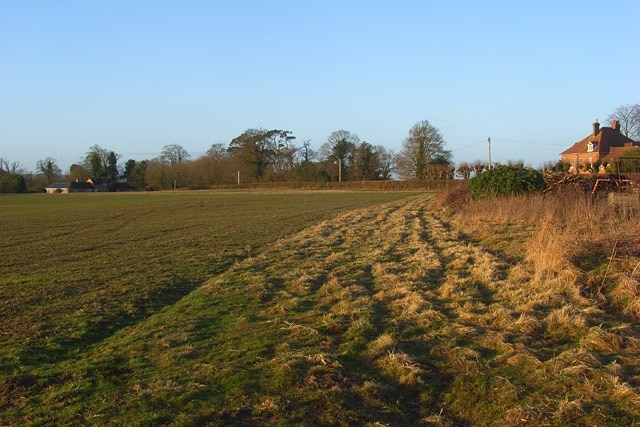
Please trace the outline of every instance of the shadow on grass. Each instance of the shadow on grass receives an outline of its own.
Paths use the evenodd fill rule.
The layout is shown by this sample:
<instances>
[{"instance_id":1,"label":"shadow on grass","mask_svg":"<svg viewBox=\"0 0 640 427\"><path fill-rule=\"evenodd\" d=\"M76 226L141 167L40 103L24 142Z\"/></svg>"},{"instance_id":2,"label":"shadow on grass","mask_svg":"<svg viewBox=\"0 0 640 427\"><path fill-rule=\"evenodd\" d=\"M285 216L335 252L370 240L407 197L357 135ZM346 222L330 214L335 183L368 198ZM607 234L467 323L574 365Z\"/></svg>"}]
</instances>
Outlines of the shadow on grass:
<instances>
[{"instance_id":1,"label":"shadow on grass","mask_svg":"<svg viewBox=\"0 0 640 427\"><path fill-rule=\"evenodd\" d=\"M58 363L66 359L74 358L79 352L112 336L121 330L134 325L156 313L163 308L174 304L200 286L202 284L191 282L184 278L174 278L171 282L171 286L154 290L135 300L131 305L136 308L131 312L120 311L113 313L96 313L88 312L81 317L74 318L75 324L69 323L62 332L54 330L44 331L41 339L33 340L22 348L19 354L19 358L21 366L39 366L43 364Z\"/></svg>"}]
</instances>

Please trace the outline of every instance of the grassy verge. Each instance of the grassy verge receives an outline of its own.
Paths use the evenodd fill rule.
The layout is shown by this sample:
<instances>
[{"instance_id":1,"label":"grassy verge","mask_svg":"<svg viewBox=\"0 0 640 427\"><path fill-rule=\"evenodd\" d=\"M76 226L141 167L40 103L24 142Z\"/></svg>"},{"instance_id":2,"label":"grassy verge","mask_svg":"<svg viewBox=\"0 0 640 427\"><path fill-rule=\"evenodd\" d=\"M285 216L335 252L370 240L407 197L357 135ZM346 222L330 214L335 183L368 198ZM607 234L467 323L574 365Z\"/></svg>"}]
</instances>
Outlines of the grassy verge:
<instances>
[{"instance_id":1,"label":"grassy verge","mask_svg":"<svg viewBox=\"0 0 640 427\"><path fill-rule=\"evenodd\" d=\"M488 249L492 254L509 262L494 301L500 301L501 310L511 312L507 322L501 329L508 332L497 346L500 350L483 371L458 379L461 398L453 400L466 418L478 423L478 415L487 415L487 398L518 400L525 403L501 412L508 424L518 424L520 419L537 424L578 425L634 425L640 422L640 364L635 356L640 349L640 310L640 210L629 206L611 206L604 200L575 195L551 197L535 196L472 202L458 208L453 216L453 224L463 230L465 238ZM476 403L469 403L470 396L475 396Z\"/></svg>"}]
</instances>

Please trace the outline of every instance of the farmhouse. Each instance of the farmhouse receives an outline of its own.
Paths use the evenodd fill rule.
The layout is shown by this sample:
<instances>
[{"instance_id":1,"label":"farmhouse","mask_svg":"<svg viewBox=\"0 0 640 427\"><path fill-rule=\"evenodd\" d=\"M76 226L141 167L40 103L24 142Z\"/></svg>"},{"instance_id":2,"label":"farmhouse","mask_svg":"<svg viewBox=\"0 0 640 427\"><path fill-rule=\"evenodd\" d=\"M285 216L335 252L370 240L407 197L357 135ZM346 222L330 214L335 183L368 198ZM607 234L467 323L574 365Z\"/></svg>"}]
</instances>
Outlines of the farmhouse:
<instances>
[{"instance_id":1,"label":"farmhouse","mask_svg":"<svg viewBox=\"0 0 640 427\"><path fill-rule=\"evenodd\" d=\"M611 127L601 127L597 119L593 124L593 132L561 153L562 158L562 162L570 165L569 171L575 173L607 173L607 165L610 164L618 158L625 152L629 150L640 146L640 144L627 137L620 132L620 125L617 120L613 120Z\"/></svg>"},{"instance_id":2,"label":"farmhouse","mask_svg":"<svg viewBox=\"0 0 640 427\"><path fill-rule=\"evenodd\" d=\"M92 184L85 182L72 182L70 183L53 183L44 188L47 194L64 193L91 192L96 191Z\"/></svg>"},{"instance_id":3,"label":"farmhouse","mask_svg":"<svg viewBox=\"0 0 640 427\"><path fill-rule=\"evenodd\" d=\"M87 179L87 183L90 183L93 187L95 192L105 192L109 191L108 185L108 181L106 179L100 178L91 178Z\"/></svg>"},{"instance_id":4,"label":"farmhouse","mask_svg":"<svg viewBox=\"0 0 640 427\"><path fill-rule=\"evenodd\" d=\"M118 181L112 189L109 188L108 181L104 179L89 179L86 181L77 181L69 183L55 183L48 185L45 189L46 193L50 194L59 193L97 192L105 192L110 191L125 192L138 191L135 187L125 182Z\"/></svg>"},{"instance_id":5,"label":"farmhouse","mask_svg":"<svg viewBox=\"0 0 640 427\"><path fill-rule=\"evenodd\" d=\"M47 194L62 193L69 193L69 183L51 183L45 187L45 191Z\"/></svg>"}]
</instances>

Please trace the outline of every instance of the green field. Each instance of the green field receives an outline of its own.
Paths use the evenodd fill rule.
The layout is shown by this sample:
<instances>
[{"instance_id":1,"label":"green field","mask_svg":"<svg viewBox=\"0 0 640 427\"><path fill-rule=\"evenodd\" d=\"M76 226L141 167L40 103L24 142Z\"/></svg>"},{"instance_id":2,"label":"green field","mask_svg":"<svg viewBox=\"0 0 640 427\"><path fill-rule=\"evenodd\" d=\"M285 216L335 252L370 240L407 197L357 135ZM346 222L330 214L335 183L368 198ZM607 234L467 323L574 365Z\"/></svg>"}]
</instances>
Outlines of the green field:
<instances>
[{"instance_id":1,"label":"green field","mask_svg":"<svg viewBox=\"0 0 640 427\"><path fill-rule=\"evenodd\" d=\"M339 192L243 193L202 193L55 195L0 196L2 232L0 240L0 328L2 339L0 347L0 376L5 384L2 390L2 412L12 421L37 420L52 409L40 400L41 395L69 371L64 362L83 360L88 370L92 364L91 356L85 360L86 352L103 344L109 337L146 319L177 302L206 281L246 258L256 255L279 239L343 211L406 197L408 193ZM51 413L52 419L60 421L59 414ZM33 381L38 382L35 386L21 387ZM26 403L28 413L19 407Z\"/></svg>"},{"instance_id":2,"label":"green field","mask_svg":"<svg viewBox=\"0 0 640 427\"><path fill-rule=\"evenodd\" d=\"M640 421L640 340L636 272L639 265L632 219L627 249L608 259L596 252L570 254L552 240L561 234L536 230L512 214L489 220L489 215L475 219L471 211L455 219L434 205L431 192L361 192L258 192L1 196L0 205L2 224L0 268L0 425L444 425L638 425ZM486 205L495 212L521 206L529 218L533 208L522 202Z\"/></svg>"}]
</instances>

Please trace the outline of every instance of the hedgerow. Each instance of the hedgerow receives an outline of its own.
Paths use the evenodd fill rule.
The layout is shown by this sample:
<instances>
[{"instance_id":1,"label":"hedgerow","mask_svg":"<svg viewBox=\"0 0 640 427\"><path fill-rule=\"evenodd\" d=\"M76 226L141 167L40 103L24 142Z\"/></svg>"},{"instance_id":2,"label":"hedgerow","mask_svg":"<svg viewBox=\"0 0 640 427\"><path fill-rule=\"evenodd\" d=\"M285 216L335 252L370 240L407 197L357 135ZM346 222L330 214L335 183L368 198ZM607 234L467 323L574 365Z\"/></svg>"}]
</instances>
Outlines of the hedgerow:
<instances>
[{"instance_id":1,"label":"hedgerow","mask_svg":"<svg viewBox=\"0 0 640 427\"><path fill-rule=\"evenodd\" d=\"M471 179L469 184L469 188L472 198L476 199L484 197L508 196L540 191L545 188L545 182L541 173L534 169L522 166L499 165L489 170L485 171Z\"/></svg>"}]
</instances>

